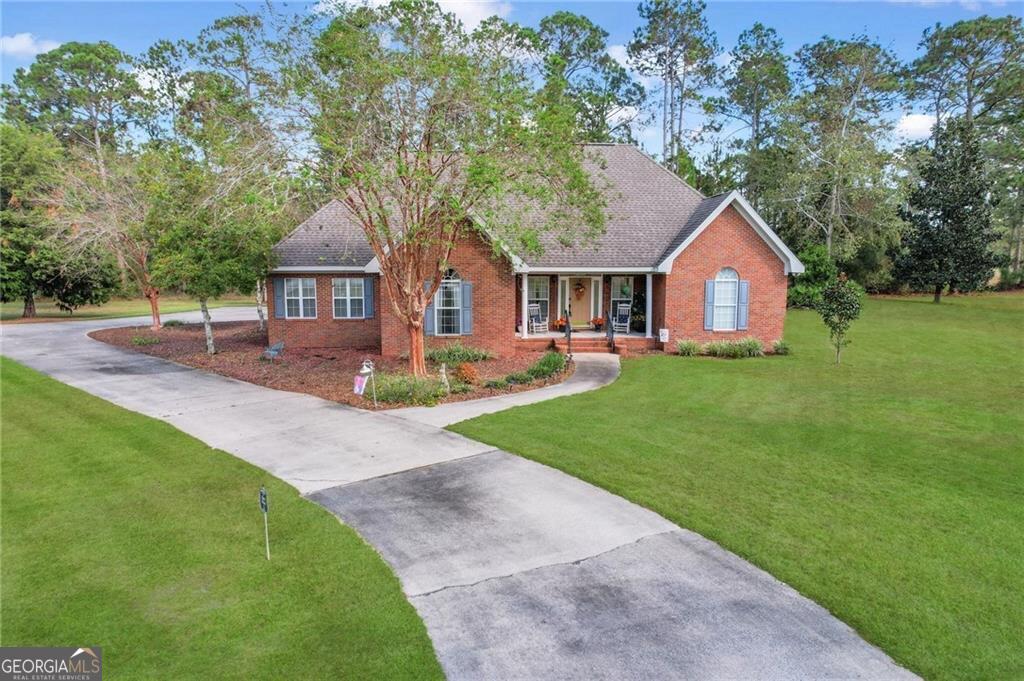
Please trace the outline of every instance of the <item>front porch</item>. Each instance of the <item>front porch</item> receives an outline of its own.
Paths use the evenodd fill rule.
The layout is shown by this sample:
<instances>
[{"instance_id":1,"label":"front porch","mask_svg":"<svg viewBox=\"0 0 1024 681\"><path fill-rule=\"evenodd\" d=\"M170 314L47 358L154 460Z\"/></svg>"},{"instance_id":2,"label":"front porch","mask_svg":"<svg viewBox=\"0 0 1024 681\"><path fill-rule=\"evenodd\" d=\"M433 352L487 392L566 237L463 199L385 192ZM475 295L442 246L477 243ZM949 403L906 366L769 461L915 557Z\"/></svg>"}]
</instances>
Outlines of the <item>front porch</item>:
<instances>
[{"instance_id":1,"label":"front porch","mask_svg":"<svg viewBox=\"0 0 1024 681\"><path fill-rule=\"evenodd\" d=\"M572 335L571 348L573 353L589 353L596 352L605 353L614 352L621 355L639 351L652 350L658 348L657 339L647 337L642 333L632 331L628 334L616 333L611 343L605 331L585 330L573 330ZM533 334L524 339L520 333L516 334L516 351L527 352L543 351L552 349L565 353L569 351L569 342L564 332L549 331L549 332Z\"/></svg>"},{"instance_id":2,"label":"front porch","mask_svg":"<svg viewBox=\"0 0 1024 681\"><path fill-rule=\"evenodd\" d=\"M626 315L625 324L628 331L616 330L615 339L627 343L654 339L653 326L653 272L616 271L612 272L547 272L541 271L517 274L517 302L516 339L520 342L528 341L551 342L563 339L565 325L573 326L573 340L590 343L605 339L606 330L602 325L610 322L617 313ZM531 323L531 319L538 319L538 311L540 324Z\"/></svg>"}]
</instances>

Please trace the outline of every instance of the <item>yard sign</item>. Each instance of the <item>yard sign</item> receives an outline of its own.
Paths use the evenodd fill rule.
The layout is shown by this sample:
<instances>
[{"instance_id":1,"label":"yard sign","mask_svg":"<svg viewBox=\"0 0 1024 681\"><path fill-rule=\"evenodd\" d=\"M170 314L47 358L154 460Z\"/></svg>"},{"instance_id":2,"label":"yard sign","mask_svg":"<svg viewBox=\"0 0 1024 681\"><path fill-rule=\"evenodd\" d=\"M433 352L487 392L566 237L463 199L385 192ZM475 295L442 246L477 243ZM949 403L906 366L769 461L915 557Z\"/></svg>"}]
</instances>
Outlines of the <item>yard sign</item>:
<instances>
[{"instance_id":1,"label":"yard sign","mask_svg":"<svg viewBox=\"0 0 1024 681\"><path fill-rule=\"evenodd\" d=\"M259 505L264 518L265 533L266 555L267 560L270 560L269 538L268 519L268 514L269 506L266 488L261 485L259 492Z\"/></svg>"}]
</instances>

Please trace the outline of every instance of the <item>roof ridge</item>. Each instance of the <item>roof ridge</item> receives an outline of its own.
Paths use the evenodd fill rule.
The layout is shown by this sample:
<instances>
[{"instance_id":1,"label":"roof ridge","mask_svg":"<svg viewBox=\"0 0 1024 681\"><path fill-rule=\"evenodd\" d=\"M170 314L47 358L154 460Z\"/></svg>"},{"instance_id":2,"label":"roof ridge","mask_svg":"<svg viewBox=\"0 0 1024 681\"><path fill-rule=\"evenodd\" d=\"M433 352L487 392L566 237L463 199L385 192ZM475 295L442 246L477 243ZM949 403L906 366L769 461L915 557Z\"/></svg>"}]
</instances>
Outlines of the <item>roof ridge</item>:
<instances>
[{"instance_id":1,"label":"roof ridge","mask_svg":"<svg viewBox=\"0 0 1024 681\"><path fill-rule=\"evenodd\" d=\"M344 206L344 204L338 199L332 197L330 200L318 208L277 242L279 244L289 239L305 225L315 217L333 204L338 203Z\"/></svg>"}]
</instances>

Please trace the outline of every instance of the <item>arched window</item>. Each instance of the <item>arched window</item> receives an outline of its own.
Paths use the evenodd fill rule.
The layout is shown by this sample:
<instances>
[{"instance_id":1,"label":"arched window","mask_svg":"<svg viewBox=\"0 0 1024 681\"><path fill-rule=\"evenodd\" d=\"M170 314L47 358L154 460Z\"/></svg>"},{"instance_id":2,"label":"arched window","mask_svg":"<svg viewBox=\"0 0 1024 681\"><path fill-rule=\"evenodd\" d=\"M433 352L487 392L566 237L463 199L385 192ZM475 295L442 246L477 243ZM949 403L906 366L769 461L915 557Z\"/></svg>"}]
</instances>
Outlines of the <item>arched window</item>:
<instances>
[{"instance_id":1,"label":"arched window","mask_svg":"<svg viewBox=\"0 0 1024 681\"><path fill-rule=\"evenodd\" d=\"M458 273L453 269L449 269L444 276L435 297L435 327L437 335L460 335L462 331L462 282Z\"/></svg>"},{"instance_id":2,"label":"arched window","mask_svg":"<svg viewBox=\"0 0 1024 681\"><path fill-rule=\"evenodd\" d=\"M739 276L736 270L729 268L723 268L716 276L714 282L714 298L713 331L733 331L737 330Z\"/></svg>"}]
</instances>

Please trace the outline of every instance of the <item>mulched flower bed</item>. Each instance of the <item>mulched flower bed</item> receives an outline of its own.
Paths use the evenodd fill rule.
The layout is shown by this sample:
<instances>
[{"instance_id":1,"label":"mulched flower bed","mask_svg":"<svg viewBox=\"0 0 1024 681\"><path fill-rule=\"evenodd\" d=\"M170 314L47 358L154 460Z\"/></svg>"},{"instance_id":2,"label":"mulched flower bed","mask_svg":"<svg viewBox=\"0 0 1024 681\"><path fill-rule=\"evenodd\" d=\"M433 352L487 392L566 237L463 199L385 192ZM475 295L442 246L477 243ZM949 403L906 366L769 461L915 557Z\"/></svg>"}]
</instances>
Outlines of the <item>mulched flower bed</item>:
<instances>
[{"instance_id":1,"label":"mulched flower bed","mask_svg":"<svg viewBox=\"0 0 1024 681\"><path fill-rule=\"evenodd\" d=\"M217 353L212 356L206 353L204 332L201 323L167 327L155 332L148 327L124 327L98 330L88 334L91 338L126 349L152 355L240 380L280 390L303 393L367 409L374 409L368 388L365 398L352 393L353 379L365 359L373 360L377 373L401 373L407 371L407 362L361 351L330 348L314 349L285 348L283 357L272 362L260 358L268 344L266 333L258 330L255 322L223 322L213 324ZM543 356L543 352L524 352L513 357L492 359L473 363L482 381L501 378L511 373L524 371ZM572 373L572 365L562 374L523 385L512 385L505 389L491 389L477 384L468 392L450 395L441 402L463 401L529 390L563 381ZM406 406L401 404L381 404L379 409L391 409ZM428 362L428 370L436 376L439 368ZM449 366L449 375L456 368Z\"/></svg>"}]
</instances>

